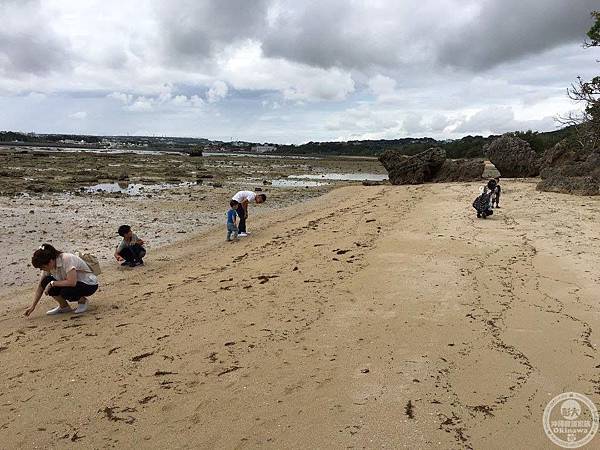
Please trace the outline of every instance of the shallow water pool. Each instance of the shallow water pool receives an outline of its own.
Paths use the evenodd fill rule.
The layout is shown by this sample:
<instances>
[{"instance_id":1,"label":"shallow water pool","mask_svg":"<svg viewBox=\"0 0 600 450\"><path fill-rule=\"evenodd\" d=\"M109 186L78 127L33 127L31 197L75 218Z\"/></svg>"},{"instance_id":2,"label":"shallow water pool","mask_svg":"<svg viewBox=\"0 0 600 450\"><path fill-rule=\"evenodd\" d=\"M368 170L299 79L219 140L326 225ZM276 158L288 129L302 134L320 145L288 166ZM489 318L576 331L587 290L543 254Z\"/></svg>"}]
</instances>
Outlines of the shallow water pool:
<instances>
[{"instance_id":1,"label":"shallow water pool","mask_svg":"<svg viewBox=\"0 0 600 450\"><path fill-rule=\"evenodd\" d=\"M388 174L366 173L324 173L322 174L289 175L289 178L299 179L318 180L345 181L383 181L388 179Z\"/></svg>"},{"instance_id":2,"label":"shallow water pool","mask_svg":"<svg viewBox=\"0 0 600 450\"><path fill-rule=\"evenodd\" d=\"M81 189L88 193L121 193L134 196L143 194L147 192L159 191L167 189L187 187L193 186L197 184L196 182L184 182L176 184L166 183L152 184L130 183L102 183L87 187Z\"/></svg>"},{"instance_id":3,"label":"shallow water pool","mask_svg":"<svg viewBox=\"0 0 600 450\"><path fill-rule=\"evenodd\" d=\"M328 185L330 183L314 181L309 181L294 179L286 178L288 179L282 179L272 180L271 186L276 187L283 188L312 187L316 187Z\"/></svg>"}]
</instances>

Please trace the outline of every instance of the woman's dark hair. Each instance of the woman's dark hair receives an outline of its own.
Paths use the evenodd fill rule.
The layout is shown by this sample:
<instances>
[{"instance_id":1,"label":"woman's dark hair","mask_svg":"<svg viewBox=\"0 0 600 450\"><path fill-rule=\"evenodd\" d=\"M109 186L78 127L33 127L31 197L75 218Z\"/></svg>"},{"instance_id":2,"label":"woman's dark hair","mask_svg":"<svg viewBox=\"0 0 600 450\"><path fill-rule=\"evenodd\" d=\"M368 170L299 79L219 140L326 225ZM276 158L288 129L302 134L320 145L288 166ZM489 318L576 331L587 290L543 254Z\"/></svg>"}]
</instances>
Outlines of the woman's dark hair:
<instances>
[{"instance_id":1,"label":"woman's dark hair","mask_svg":"<svg viewBox=\"0 0 600 450\"><path fill-rule=\"evenodd\" d=\"M39 269L48 264L51 260L55 260L62 252L55 249L52 245L48 244L42 244L39 249L34 252L32 259L32 266Z\"/></svg>"},{"instance_id":2,"label":"woman's dark hair","mask_svg":"<svg viewBox=\"0 0 600 450\"><path fill-rule=\"evenodd\" d=\"M237 207L239 203L235 200L231 200L230 203L230 207Z\"/></svg>"},{"instance_id":3,"label":"woman's dark hair","mask_svg":"<svg viewBox=\"0 0 600 450\"><path fill-rule=\"evenodd\" d=\"M263 203L265 200L266 202L266 197L267 199L266 195L261 193L262 194L258 194L257 197L262 198Z\"/></svg>"},{"instance_id":4,"label":"woman's dark hair","mask_svg":"<svg viewBox=\"0 0 600 450\"><path fill-rule=\"evenodd\" d=\"M118 233L121 237L125 237L124 236L131 231L131 227L128 225L120 225L118 229Z\"/></svg>"},{"instance_id":5,"label":"woman's dark hair","mask_svg":"<svg viewBox=\"0 0 600 450\"><path fill-rule=\"evenodd\" d=\"M497 184L496 180L492 179L490 180L489 180L487 185L490 190L491 188L491 190L495 188Z\"/></svg>"}]
</instances>

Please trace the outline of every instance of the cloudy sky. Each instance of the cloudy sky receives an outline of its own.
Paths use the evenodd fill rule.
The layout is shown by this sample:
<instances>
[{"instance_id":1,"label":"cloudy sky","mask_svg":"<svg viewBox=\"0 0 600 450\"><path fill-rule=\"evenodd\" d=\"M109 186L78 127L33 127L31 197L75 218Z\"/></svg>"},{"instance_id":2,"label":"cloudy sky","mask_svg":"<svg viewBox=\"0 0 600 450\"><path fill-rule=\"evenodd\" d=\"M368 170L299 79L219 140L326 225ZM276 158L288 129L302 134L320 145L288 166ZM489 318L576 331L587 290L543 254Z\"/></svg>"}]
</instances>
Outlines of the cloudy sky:
<instances>
[{"instance_id":1,"label":"cloudy sky","mask_svg":"<svg viewBox=\"0 0 600 450\"><path fill-rule=\"evenodd\" d=\"M581 45L591 24L590 11L598 7L597 0L120 0L0 0L0 130L102 134L170 135L282 143L417 136L455 138L470 134L490 134L520 129L555 130L555 117L576 108L566 97L566 88L579 76L589 78L598 72L598 49L583 49Z\"/></svg>"}]
</instances>

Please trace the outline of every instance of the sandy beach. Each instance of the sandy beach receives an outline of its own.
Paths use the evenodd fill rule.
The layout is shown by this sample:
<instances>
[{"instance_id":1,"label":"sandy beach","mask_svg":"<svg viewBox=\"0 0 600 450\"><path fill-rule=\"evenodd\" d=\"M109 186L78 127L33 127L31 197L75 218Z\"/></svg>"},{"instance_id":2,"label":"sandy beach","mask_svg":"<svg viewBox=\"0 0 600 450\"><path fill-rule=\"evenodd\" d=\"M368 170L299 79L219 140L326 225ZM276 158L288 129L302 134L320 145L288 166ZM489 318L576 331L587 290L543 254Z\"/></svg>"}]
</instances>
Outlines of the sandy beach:
<instances>
[{"instance_id":1,"label":"sandy beach","mask_svg":"<svg viewBox=\"0 0 600 450\"><path fill-rule=\"evenodd\" d=\"M31 297L31 285L0 294L0 448L334 448L544 449L552 446L542 428L542 412L551 398L565 391L581 392L600 405L598 270L600 266L599 199L536 192L534 182L505 180L502 208L488 220L477 220L470 205L477 183L407 186L340 187L320 197L253 217L251 237L230 245L224 242L224 226L213 227L152 252L145 267L126 272L108 265L86 315L48 318L44 313L52 303L45 299L29 319L21 316Z\"/></svg>"},{"instance_id":2,"label":"sandy beach","mask_svg":"<svg viewBox=\"0 0 600 450\"><path fill-rule=\"evenodd\" d=\"M251 215L261 215L320 195L340 185L357 182L321 179L333 175L386 177L385 170L375 158L311 157L217 154L194 159L186 155L159 152L133 153L109 153L51 150L39 151L17 148L12 150L0 149L0 163L6 170L0 171L0 249L0 294L34 281L38 275L29 264L32 252L42 243L49 242L66 251L90 252L96 255L102 264L114 264L113 251L120 239L115 232L122 223L130 224L146 242L150 250L179 241L222 223L231 197L238 190L261 189L268 197L268 202L251 211ZM117 182L121 174L127 175L127 180Z\"/></svg>"}]
</instances>

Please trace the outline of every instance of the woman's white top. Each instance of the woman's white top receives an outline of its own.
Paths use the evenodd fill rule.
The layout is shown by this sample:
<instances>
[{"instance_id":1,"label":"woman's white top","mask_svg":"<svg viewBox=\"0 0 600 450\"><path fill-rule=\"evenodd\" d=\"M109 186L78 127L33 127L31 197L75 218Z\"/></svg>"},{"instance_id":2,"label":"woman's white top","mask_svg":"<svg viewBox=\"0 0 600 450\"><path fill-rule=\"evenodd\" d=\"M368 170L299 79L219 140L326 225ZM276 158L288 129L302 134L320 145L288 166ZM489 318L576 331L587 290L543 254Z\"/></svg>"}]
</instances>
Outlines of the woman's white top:
<instances>
[{"instance_id":1,"label":"woman's white top","mask_svg":"<svg viewBox=\"0 0 600 450\"><path fill-rule=\"evenodd\" d=\"M93 274L86 262L76 255L68 253L61 253L56 259L56 267L49 272L43 271L44 276L51 275L58 281L66 280L68 272L75 268L77 277L77 282L82 282L89 285L97 285L98 283L97 277Z\"/></svg>"}]
</instances>

